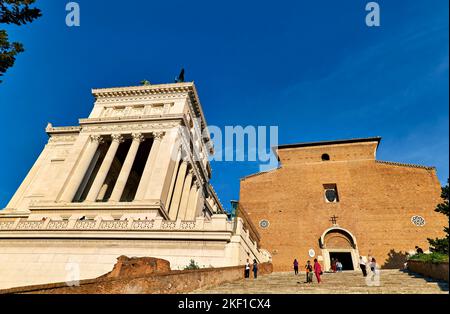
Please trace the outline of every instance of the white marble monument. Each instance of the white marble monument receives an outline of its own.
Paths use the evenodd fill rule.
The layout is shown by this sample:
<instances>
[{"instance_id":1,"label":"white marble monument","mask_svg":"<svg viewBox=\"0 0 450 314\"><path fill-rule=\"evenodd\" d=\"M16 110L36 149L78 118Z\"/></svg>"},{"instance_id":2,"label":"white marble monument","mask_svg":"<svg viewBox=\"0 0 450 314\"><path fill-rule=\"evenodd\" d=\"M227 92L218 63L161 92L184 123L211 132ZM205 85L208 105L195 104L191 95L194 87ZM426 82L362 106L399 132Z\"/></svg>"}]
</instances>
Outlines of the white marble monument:
<instances>
[{"instance_id":1,"label":"white marble monument","mask_svg":"<svg viewBox=\"0 0 450 314\"><path fill-rule=\"evenodd\" d=\"M202 267L218 267L244 264L247 258L264 262L270 260L270 254L258 248L258 239L250 235L247 222L241 219L229 221L217 196L210 184L211 172L208 157L214 151L196 89L192 82L119 88L94 89L95 105L88 119L80 119L78 127L53 127L50 123L46 128L49 138L49 142L5 209L0 214L0 289L46 283L70 281L79 274L80 279L95 278L111 270L120 255L169 259L173 270L183 268L193 259Z\"/></svg>"}]
</instances>

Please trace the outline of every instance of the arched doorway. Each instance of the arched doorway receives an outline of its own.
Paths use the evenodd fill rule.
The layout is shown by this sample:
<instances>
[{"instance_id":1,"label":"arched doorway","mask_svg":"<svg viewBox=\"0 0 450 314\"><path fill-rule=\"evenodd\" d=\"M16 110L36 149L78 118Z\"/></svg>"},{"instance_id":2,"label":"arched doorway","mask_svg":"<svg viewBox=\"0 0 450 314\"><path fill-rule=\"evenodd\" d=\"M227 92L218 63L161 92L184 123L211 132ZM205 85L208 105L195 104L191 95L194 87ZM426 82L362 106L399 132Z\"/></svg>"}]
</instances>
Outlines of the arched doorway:
<instances>
[{"instance_id":1,"label":"arched doorway","mask_svg":"<svg viewBox=\"0 0 450 314\"><path fill-rule=\"evenodd\" d=\"M331 258L337 258L343 265L343 270L354 270L358 269L359 258L359 254L355 237L348 230L338 227L333 227L326 230L322 235L320 239L320 246L322 250L322 253L325 270L329 270L331 267Z\"/></svg>"}]
</instances>

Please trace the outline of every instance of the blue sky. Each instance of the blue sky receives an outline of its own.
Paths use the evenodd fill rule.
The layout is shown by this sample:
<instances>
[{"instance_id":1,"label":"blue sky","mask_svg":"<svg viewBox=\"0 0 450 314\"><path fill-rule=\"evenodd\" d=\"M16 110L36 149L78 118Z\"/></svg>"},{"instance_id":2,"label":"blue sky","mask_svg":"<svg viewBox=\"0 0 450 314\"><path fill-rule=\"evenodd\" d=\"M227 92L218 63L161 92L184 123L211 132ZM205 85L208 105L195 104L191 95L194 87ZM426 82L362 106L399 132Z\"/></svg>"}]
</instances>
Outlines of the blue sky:
<instances>
[{"instance_id":1,"label":"blue sky","mask_svg":"<svg viewBox=\"0 0 450 314\"><path fill-rule=\"evenodd\" d=\"M65 24L65 0L36 1L45 16L28 26L8 28L11 39L23 42L26 49L0 83L0 104L2 112L2 153L0 157L0 208L5 206L35 161L48 139L44 129L48 121L57 126L76 125L79 118L87 117L93 104L90 88L137 85L143 78L155 83L172 82L182 66L186 68L186 79L196 83L208 123L222 127L229 125L278 125L280 144L309 141L378 136L384 137L378 153L378 159L436 166L442 184L447 180L449 155L448 30L448 0L414 1L410 0L378 1L381 8L381 28L368 28L365 24L365 6L368 1L359 0L271 1L153 1L131 0L126 2L109 0L80 0L82 26L69 29ZM240 178L258 171L258 163L214 162L213 166L213 184L225 206L229 208L229 199L238 199Z\"/></svg>"}]
</instances>

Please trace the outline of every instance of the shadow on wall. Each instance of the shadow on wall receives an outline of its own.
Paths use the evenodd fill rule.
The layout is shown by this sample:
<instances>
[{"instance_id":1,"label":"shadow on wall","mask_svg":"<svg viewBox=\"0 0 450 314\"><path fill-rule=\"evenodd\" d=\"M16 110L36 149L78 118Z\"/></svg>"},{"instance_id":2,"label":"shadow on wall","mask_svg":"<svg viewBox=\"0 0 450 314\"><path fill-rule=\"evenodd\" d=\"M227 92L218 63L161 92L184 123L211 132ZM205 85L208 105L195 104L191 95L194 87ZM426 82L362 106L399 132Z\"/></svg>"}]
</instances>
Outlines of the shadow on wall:
<instances>
[{"instance_id":1,"label":"shadow on wall","mask_svg":"<svg viewBox=\"0 0 450 314\"><path fill-rule=\"evenodd\" d=\"M397 252L393 249L392 248L388 254L388 258L385 261L381 268L384 269L403 269L405 264L407 260L407 253L401 251Z\"/></svg>"}]
</instances>

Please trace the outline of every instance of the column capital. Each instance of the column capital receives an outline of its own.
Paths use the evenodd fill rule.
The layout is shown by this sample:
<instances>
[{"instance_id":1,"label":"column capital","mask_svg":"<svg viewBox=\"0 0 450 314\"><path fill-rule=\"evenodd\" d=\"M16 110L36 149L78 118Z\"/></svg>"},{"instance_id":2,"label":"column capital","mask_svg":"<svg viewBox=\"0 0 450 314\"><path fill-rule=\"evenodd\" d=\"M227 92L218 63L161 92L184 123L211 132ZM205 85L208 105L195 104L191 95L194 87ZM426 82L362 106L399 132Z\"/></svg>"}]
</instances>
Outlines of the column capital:
<instances>
[{"instance_id":1,"label":"column capital","mask_svg":"<svg viewBox=\"0 0 450 314\"><path fill-rule=\"evenodd\" d=\"M122 135L120 134L112 134L111 137L113 142L123 143L124 141L124 139Z\"/></svg>"},{"instance_id":2,"label":"column capital","mask_svg":"<svg viewBox=\"0 0 450 314\"><path fill-rule=\"evenodd\" d=\"M153 132L154 139L157 140L162 140L165 135L165 132Z\"/></svg>"},{"instance_id":3,"label":"column capital","mask_svg":"<svg viewBox=\"0 0 450 314\"><path fill-rule=\"evenodd\" d=\"M182 163L186 165L190 164L188 163L190 162L186 159L182 159Z\"/></svg>"},{"instance_id":4,"label":"column capital","mask_svg":"<svg viewBox=\"0 0 450 314\"><path fill-rule=\"evenodd\" d=\"M145 141L145 138L142 133L133 133L132 136L133 141L137 141L140 142L140 143Z\"/></svg>"},{"instance_id":5,"label":"column capital","mask_svg":"<svg viewBox=\"0 0 450 314\"><path fill-rule=\"evenodd\" d=\"M104 140L102 136L98 135L90 135L90 137L89 137L91 142L98 142L96 143L100 144L104 143Z\"/></svg>"}]
</instances>

